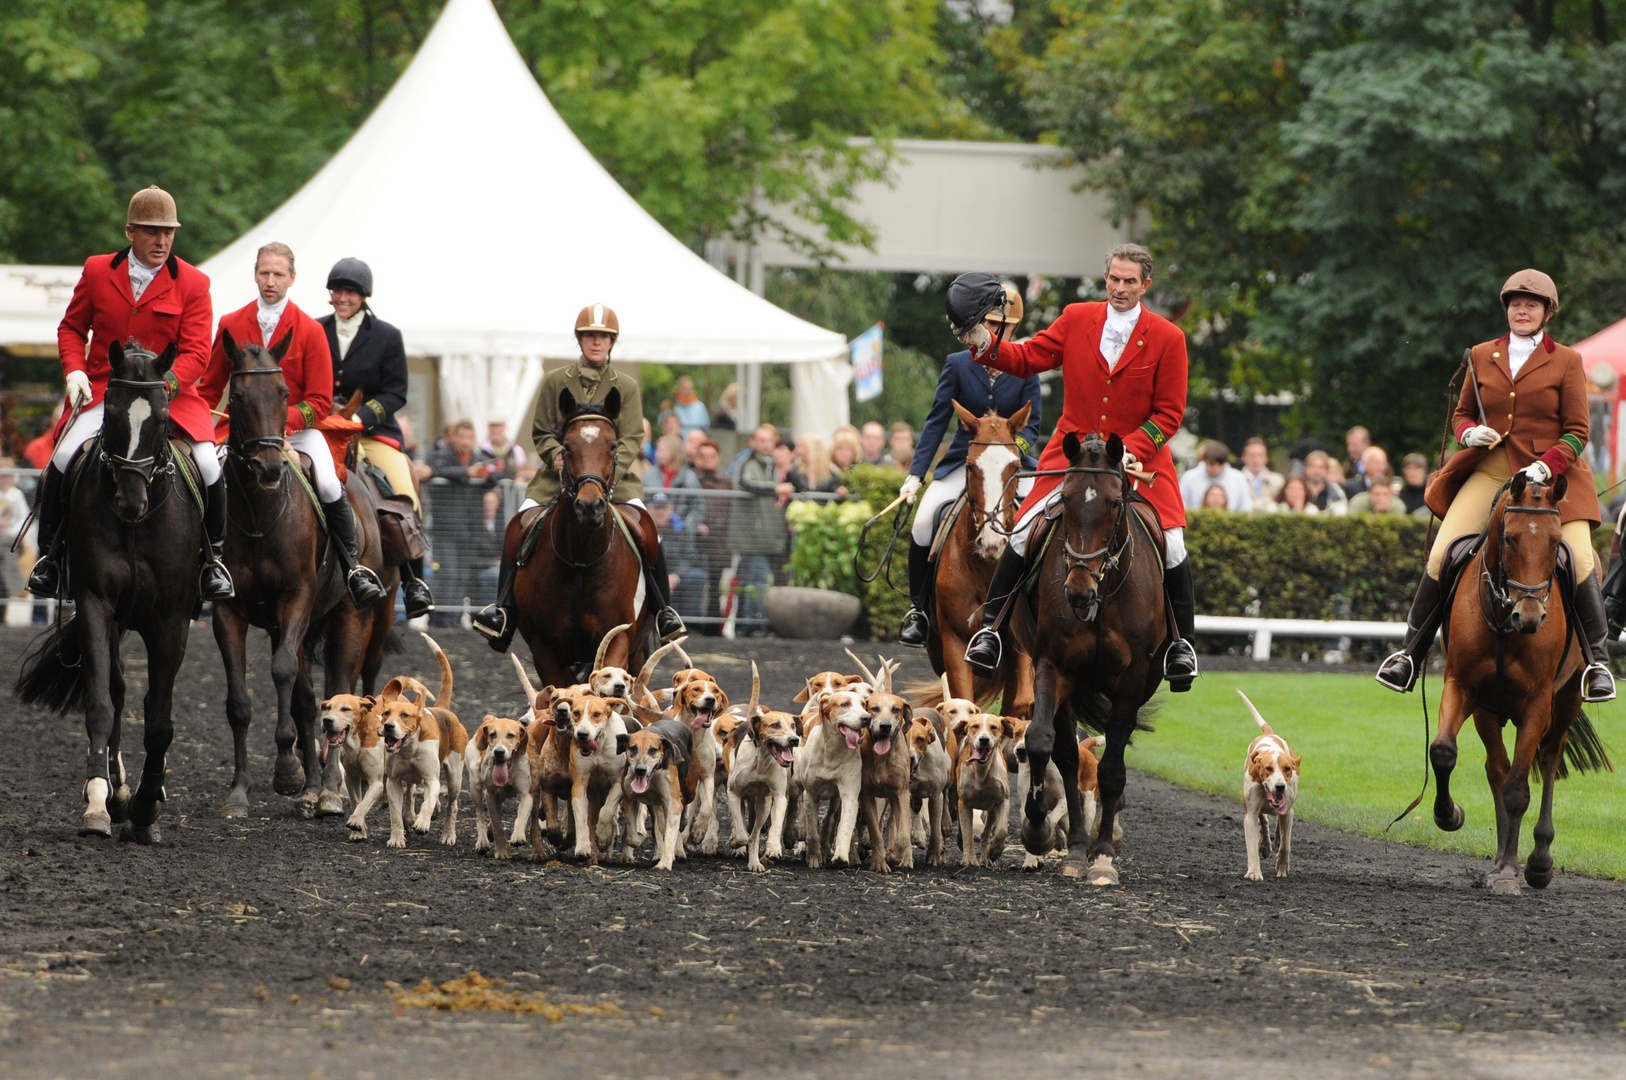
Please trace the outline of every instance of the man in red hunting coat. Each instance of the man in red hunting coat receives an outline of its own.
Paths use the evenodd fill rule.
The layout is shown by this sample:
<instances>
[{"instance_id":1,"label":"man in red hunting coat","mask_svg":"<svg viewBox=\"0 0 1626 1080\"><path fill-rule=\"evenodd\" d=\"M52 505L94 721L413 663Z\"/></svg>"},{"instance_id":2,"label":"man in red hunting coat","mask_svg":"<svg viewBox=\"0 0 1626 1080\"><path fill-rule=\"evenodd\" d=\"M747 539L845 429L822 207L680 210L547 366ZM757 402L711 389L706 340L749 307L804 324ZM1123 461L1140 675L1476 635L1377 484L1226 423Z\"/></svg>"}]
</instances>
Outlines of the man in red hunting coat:
<instances>
[{"instance_id":1,"label":"man in red hunting coat","mask_svg":"<svg viewBox=\"0 0 1626 1080\"><path fill-rule=\"evenodd\" d=\"M1187 691L1197 672L1196 655L1188 641L1194 632L1194 587L1183 538L1185 512L1173 459L1167 444L1182 422L1187 396L1187 358L1185 336L1172 322L1146 309L1141 302L1152 281L1153 259L1143 246L1126 243L1111 250L1106 261L1106 302L1070 304L1051 326L1025 343L1001 343L995 350L980 341L981 317L964 337L978 362L1021 377L1062 368L1065 390L1063 414L1039 462L1040 471L1067 468L1062 442L1063 434L1118 434L1125 444L1125 465L1153 474L1153 481L1136 483L1136 490L1155 507L1164 531L1167 552L1165 581L1181 638L1170 646L1164 672L1174 692ZM1009 547L996 566L983 613L983 626L968 644L966 661L987 672L997 668L1002 650L996 621L1007 597L1021 577L1027 536L1047 505L1059 497L1060 476L1040 476L1021 508Z\"/></svg>"},{"instance_id":2,"label":"man in red hunting coat","mask_svg":"<svg viewBox=\"0 0 1626 1080\"><path fill-rule=\"evenodd\" d=\"M129 203L125 232L130 245L114 254L89 257L58 330L59 354L68 387L57 447L42 479L37 507L42 558L36 563L27 586L37 596L55 596L60 584L60 558L68 502L64 473L77 449L101 432L104 395L111 372L107 354L110 343L132 341L155 354L175 344L178 354L164 380L169 384L171 428L192 445L192 457L207 488L206 527L214 557L204 562L200 586L204 599L222 599L234 595L231 579L218 557L225 521L225 492L214 447L210 414L194 386L207 363L212 312L208 276L171 253L178 223L174 198L156 185L137 192Z\"/></svg>"}]
</instances>

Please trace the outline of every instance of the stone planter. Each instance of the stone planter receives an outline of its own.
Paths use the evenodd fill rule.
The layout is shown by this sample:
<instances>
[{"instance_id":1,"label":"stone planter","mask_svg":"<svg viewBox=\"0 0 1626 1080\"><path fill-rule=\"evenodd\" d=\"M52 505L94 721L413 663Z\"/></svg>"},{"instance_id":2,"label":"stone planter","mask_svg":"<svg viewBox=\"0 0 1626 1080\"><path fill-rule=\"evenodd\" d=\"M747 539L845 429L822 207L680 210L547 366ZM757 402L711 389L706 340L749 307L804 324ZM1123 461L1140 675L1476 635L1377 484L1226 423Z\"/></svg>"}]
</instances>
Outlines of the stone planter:
<instances>
[{"instance_id":1,"label":"stone planter","mask_svg":"<svg viewBox=\"0 0 1626 1080\"><path fill-rule=\"evenodd\" d=\"M762 599L762 605L774 632L781 637L808 640L816 639L835 640L849 633L862 613L862 602L858 597L832 590L787 586L775 586L767 589Z\"/></svg>"}]
</instances>

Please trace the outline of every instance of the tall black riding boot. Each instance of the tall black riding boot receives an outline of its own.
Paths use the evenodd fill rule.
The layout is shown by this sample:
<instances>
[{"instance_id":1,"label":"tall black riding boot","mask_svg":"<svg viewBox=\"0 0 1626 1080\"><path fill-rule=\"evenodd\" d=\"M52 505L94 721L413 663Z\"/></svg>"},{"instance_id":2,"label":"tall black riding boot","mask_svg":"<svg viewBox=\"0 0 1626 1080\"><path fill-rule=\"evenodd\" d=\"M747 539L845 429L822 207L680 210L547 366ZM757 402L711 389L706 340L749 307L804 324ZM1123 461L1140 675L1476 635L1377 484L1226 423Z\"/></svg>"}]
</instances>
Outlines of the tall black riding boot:
<instances>
[{"instance_id":1,"label":"tall black riding boot","mask_svg":"<svg viewBox=\"0 0 1626 1080\"><path fill-rule=\"evenodd\" d=\"M375 603L386 595L381 582L376 573L361 564L358 534L355 519L347 499L342 496L333 502L322 505L330 533L343 546L350 569L346 578L346 585L352 599L358 608Z\"/></svg>"},{"instance_id":2,"label":"tall black riding boot","mask_svg":"<svg viewBox=\"0 0 1626 1080\"><path fill-rule=\"evenodd\" d=\"M486 638L491 648L501 653L508 650L516 629L514 586L516 573L513 565L505 554L499 568L497 599L495 603L489 604L471 618L473 629Z\"/></svg>"},{"instance_id":3,"label":"tall black riding boot","mask_svg":"<svg viewBox=\"0 0 1626 1080\"><path fill-rule=\"evenodd\" d=\"M1589 703L1611 701L1616 695L1615 682L1609 664L1608 644L1611 636L1600 585L1596 573L1591 573L1575 588L1574 607L1579 625L1579 637L1588 651L1589 662L1582 679L1582 701Z\"/></svg>"},{"instance_id":4,"label":"tall black riding boot","mask_svg":"<svg viewBox=\"0 0 1626 1080\"><path fill-rule=\"evenodd\" d=\"M1410 692L1426 664L1427 655L1444 616L1446 591L1441 581L1425 573L1419 584L1407 621L1407 628L1402 648L1384 660L1375 676L1382 685L1401 693Z\"/></svg>"},{"instance_id":5,"label":"tall black riding boot","mask_svg":"<svg viewBox=\"0 0 1626 1080\"><path fill-rule=\"evenodd\" d=\"M656 614L657 633L663 643L668 643L686 634L686 627L680 615L671 605L670 575L668 570L663 546L658 545L653 566L649 570L648 576L654 588L660 604Z\"/></svg>"},{"instance_id":6,"label":"tall black riding boot","mask_svg":"<svg viewBox=\"0 0 1626 1080\"><path fill-rule=\"evenodd\" d=\"M1626 628L1626 558L1615 556L1610 563L1602 585L1603 600L1609 627L1616 632Z\"/></svg>"},{"instance_id":7,"label":"tall black riding boot","mask_svg":"<svg viewBox=\"0 0 1626 1080\"><path fill-rule=\"evenodd\" d=\"M221 558L227 523L227 501L226 482L223 475L207 488L204 520L208 549L200 574L200 592L203 599L212 601L232 598L235 594L234 583Z\"/></svg>"},{"instance_id":8,"label":"tall black riding boot","mask_svg":"<svg viewBox=\"0 0 1626 1080\"><path fill-rule=\"evenodd\" d=\"M1166 654L1164 675L1171 692L1188 692L1198 672L1197 657L1191 641L1195 634L1195 600L1194 579L1189 558L1166 571L1164 583L1174 615L1179 636L1170 646Z\"/></svg>"},{"instance_id":9,"label":"tall black riding boot","mask_svg":"<svg viewBox=\"0 0 1626 1080\"><path fill-rule=\"evenodd\" d=\"M923 647L927 644L929 635L929 621L924 609L924 597L929 569L930 548L911 541L909 545L908 564L909 592L911 600L911 606L904 616L898 640L900 644L915 647Z\"/></svg>"},{"instance_id":10,"label":"tall black riding boot","mask_svg":"<svg viewBox=\"0 0 1626 1080\"><path fill-rule=\"evenodd\" d=\"M403 583L402 592L407 619L414 619L428 614L434 610L434 603L431 591L423 576L424 570L422 556L409 560L402 568Z\"/></svg>"},{"instance_id":11,"label":"tall black riding boot","mask_svg":"<svg viewBox=\"0 0 1626 1080\"><path fill-rule=\"evenodd\" d=\"M37 532L41 554L33 566L27 584L28 592L43 599L56 597L62 582L60 561L63 556L63 525L66 514L66 478L54 465L49 464L41 478L36 500Z\"/></svg>"},{"instance_id":12,"label":"tall black riding boot","mask_svg":"<svg viewBox=\"0 0 1626 1080\"><path fill-rule=\"evenodd\" d=\"M982 624L968 644L964 660L983 676L992 676L999 668L1002 658L1002 645L999 633L1000 617L1010 594L1020 583L1025 567L1025 558L1008 545L997 562L982 610Z\"/></svg>"}]
</instances>

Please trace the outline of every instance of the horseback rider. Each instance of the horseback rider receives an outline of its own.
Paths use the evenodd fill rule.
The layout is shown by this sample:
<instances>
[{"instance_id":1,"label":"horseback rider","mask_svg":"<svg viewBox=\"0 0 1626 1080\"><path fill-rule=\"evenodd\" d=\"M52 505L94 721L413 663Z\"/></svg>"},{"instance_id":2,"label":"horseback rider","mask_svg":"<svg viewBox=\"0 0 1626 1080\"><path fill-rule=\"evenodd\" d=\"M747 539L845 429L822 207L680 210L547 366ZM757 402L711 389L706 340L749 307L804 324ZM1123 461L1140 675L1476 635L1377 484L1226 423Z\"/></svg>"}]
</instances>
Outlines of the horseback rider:
<instances>
[{"instance_id":1,"label":"horseback rider","mask_svg":"<svg viewBox=\"0 0 1626 1080\"><path fill-rule=\"evenodd\" d=\"M267 348L287 337L290 343L279 364L288 393L286 444L292 451L304 453L312 463L313 482L330 533L345 546L351 568L346 579L347 589L358 608L378 602L386 595L377 574L361 564L357 525L325 437L316 426L332 412L332 363L327 339L321 327L286 296L296 277L294 254L286 245L273 242L258 249L254 274L258 295L255 300L221 318L208 366L197 388L207 405L217 408L233 373L233 364L224 347L227 332L239 346L252 344ZM222 417L220 425L229 425L229 417Z\"/></svg>"},{"instance_id":2,"label":"horseback rider","mask_svg":"<svg viewBox=\"0 0 1626 1080\"><path fill-rule=\"evenodd\" d=\"M402 450L404 437L395 416L406 404L409 384L407 358L400 329L376 317L368 302L373 289L373 274L366 262L348 256L335 262L326 281L333 312L315 321L323 328L333 363L333 399L344 403L359 390L364 400L353 418L363 425L357 444L357 457L381 471L395 495L408 497L421 523L421 502L409 459ZM419 555L402 565L402 599L408 618L417 618L434 610L432 594L424 578L423 556Z\"/></svg>"},{"instance_id":3,"label":"horseback rider","mask_svg":"<svg viewBox=\"0 0 1626 1080\"><path fill-rule=\"evenodd\" d=\"M65 474L78 449L101 432L104 398L111 372L107 352L111 342L130 340L155 353L176 344L177 356L164 378L169 387L171 425L190 446L191 457L206 488L204 521L209 545L201 569L200 590L203 600L225 599L234 595L233 581L220 559L225 525L226 499L209 410L194 385L207 364L212 310L208 277L172 253L175 231L179 226L175 201L169 193L153 185L136 193L129 202L125 232L129 245L116 253L88 258L58 330L59 354L66 378L66 410L59 424L56 448L42 478L37 505L42 556L34 565L28 583L29 592L42 597L56 596L62 583L60 566L68 492Z\"/></svg>"},{"instance_id":4,"label":"horseback rider","mask_svg":"<svg viewBox=\"0 0 1626 1080\"><path fill-rule=\"evenodd\" d=\"M1164 674L1174 692L1188 691L1197 673L1196 654L1189 641L1194 632L1194 585L1183 537L1185 514L1174 463L1166 443L1182 423L1187 394L1186 336L1172 322L1144 308L1142 298L1152 283L1153 262L1149 251L1138 244L1121 244L1106 257L1106 303L1069 304L1056 322L1026 343L998 343L989 331L983 316L1007 301L1003 288L987 274L963 275L950 285L947 304L953 328L977 362L1022 377L1061 367L1068 390L1061 419L1039 462L1040 470L1067 469L1062 434L1117 434L1124 440L1124 468L1150 472L1153 478L1137 486L1138 493L1156 510L1165 538L1165 586L1179 633L1166 652ZM982 673L993 673L1003 655L998 626L1009 595L1023 577L1027 540L1035 523L1061 495L1060 476L1042 476L1022 506L1008 547L997 562L982 613L982 626L968 643L965 660Z\"/></svg>"},{"instance_id":5,"label":"horseback rider","mask_svg":"<svg viewBox=\"0 0 1626 1080\"><path fill-rule=\"evenodd\" d=\"M1038 375L1017 378L1003 376L999 370L973 363L969 349L948 356L907 477L899 493L907 500L913 502L951 421L955 419L955 402L980 418L991 409L1009 419L1026 404L1030 407L1028 423L1016 437L1024 468L1033 469L1032 448L1040 432L1041 389ZM929 625L923 598L929 572L929 555L939 509L954 502L966 488L966 462L973 433L962 425L933 473L933 481L920 499L910 536L908 571L911 606L904 617L898 643L922 648L928 641ZM1011 284L1004 284L1005 304L989 311L983 322L991 336L999 341L1014 334L1024 315L1021 294ZM1025 499L1034 481L1030 478L1021 481L1015 493Z\"/></svg>"},{"instance_id":6,"label":"horseback rider","mask_svg":"<svg viewBox=\"0 0 1626 1080\"><path fill-rule=\"evenodd\" d=\"M616 476L612 481L611 502L636 506L646 513L641 480L631 467L641 453L643 435L641 393L638 382L610 365L610 355L620 333L617 314L606 305L592 304L583 308L576 319L575 332L580 350L578 361L545 375L539 393L531 434L542 464L529 485L520 513L537 506L551 506L560 492L564 449L558 437L568 418L559 413L560 391L568 389L578 402L603 402L612 389L619 390L621 406L615 424L617 429ZM498 600L473 616L474 626L497 651L506 651L514 632L514 566L505 554L499 572ZM656 630L663 641L670 641L686 632L681 618L671 605L670 582L663 549L657 544L652 552L644 552L646 576L660 605L656 614Z\"/></svg>"},{"instance_id":7,"label":"horseback rider","mask_svg":"<svg viewBox=\"0 0 1626 1080\"><path fill-rule=\"evenodd\" d=\"M1530 268L1510 276L1500 292L1510 332L1469 350L1467 376L1451 423L1461 449L1441 469L1429 486L1428 505L1442 520L1409 614L1403 648L1384 660L1375 678L1398 693L1412 690L1446 612L1450 588L1443 570L1452 542L1484 531L1499 492L1518 470L1532 483L1546 484L1562 473L1569 478L1560 507L1563 539L1570 551L1579 640L1589 660L1582 679L1582 701L1601 702L1615 698L1615 683L1608 665L1608 625L1590 537L1602 517L1593 474L1583 454L1589 435L1587 380L1579 352L1556 342L1544 328L1560 308L1556 287L1549 275Z\"/></svg>"}]
</instances>

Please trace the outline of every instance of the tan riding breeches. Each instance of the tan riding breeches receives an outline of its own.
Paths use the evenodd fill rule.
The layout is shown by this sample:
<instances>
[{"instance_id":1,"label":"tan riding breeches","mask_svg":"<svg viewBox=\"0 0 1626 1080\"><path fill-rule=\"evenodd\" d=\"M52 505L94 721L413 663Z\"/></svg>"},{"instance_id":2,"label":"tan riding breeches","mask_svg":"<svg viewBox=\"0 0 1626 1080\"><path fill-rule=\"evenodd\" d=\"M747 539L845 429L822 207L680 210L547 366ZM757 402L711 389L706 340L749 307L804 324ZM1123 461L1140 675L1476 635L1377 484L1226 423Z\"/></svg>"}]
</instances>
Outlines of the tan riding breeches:
<instances>
[{"instance_id":1,"label":"tan riding breeches","mask_svg":"<svg viewBox=\"0 0 1626 1080\"><path fill-rule=\"evenodd\" d=\"M1460 489L1442 521L1428 558L1427 573L1432 578L1439 579L1447 549L1452 541L1462 536L1481 533L1488 521L1496 493L1512 477L1512 469L1505 449L1498 448L1488 455ZM1593 572L1594 562L1590 523L1583 519L1562 524L1562 536L1573 552L1576 581L1583 581Z\"/></svg>"},{"instance_id":2,"label":"tan riding breeches","mask_svg":"<svg viewBox=\"0 0 1626 1080\"><path fill-rule=\"evenodd\" d=\"M404 494L410 497L415 509L421 516L422 510L416 485L414 481L409 460L403 452L380 440L363 436L358 441L358 456L381 470L397 494Z\"/></svg>"}]
</instances>

